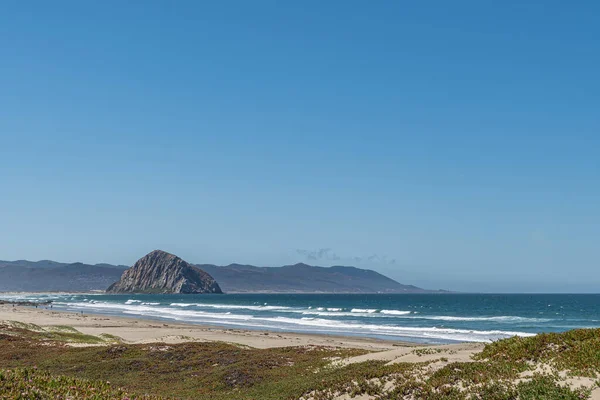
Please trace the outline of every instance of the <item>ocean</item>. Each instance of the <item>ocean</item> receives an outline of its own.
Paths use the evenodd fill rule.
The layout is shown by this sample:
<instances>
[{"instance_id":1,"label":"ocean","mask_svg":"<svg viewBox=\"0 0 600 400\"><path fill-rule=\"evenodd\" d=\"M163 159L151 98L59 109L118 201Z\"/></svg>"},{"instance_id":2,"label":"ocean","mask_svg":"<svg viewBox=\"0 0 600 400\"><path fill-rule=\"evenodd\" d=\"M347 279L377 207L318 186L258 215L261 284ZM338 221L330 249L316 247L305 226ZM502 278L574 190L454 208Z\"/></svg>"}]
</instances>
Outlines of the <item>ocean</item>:
<instances>
[{"instance_id":1,"label":"ocean","mask_svg":"<svg viewBox=\"0 0 600 400\"><path fill-rule=\"evenodd\" d=\"M487 342L516 335L529 336L542 332L558 332L578 328L600 327L600 295L590 294L237 294L215 295L116 295L94 294L0 294L0 299L41 301L52 300L54 309L80 312L155 319L167 321L247 329L327 334L366 337L424 343Z\"/></svg>"}]
</instances>

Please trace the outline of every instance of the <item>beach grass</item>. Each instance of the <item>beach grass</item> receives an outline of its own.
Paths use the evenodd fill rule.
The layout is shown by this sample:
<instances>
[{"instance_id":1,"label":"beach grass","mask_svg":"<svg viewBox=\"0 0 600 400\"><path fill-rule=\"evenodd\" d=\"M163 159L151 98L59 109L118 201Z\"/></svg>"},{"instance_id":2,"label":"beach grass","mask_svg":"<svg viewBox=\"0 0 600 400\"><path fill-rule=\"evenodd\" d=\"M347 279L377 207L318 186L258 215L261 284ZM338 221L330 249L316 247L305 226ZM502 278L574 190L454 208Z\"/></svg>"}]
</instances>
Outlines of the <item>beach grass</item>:
<instances>
[{"instance_id":1,"label":"beach grass","mask_svg":"<svg viewBox=\"0 0 600 400\"><path fill-rule=\"evenodd\" d=\"M34 368L16 368L18 369L0 370L0 399L54 399L58 400L77 399L83 400L128 399L145 399L150 400L159 398L149 396L135 396L128 394L122 389L116 388L108 382L98 381L91 381L65 376L56 376Z\"/></svg>"},{"instance_id":2,"label":"beach grass","mask_svg":"<svg viewBox=\"0 0 600 400\"><path fill-rule=\"evenodd\" d=\"M117 337L90 337L68 327L29 330L18 324L0 325L0 393L14 393L18 391L45 390L55 396L22 398L67 398L73 386L82 390L80 398L140 398L144 397L211 400L287 399L325 400L362 395L375 399L466 399L519 400L550 399L580 400L590 397L589 389L567 386L561 375L596 377L600 370L600 329L586 329L557 334L547 334L526 338L511 338L489 344L469 362L447 362L442 357L424 362L410 363L391 363L375 360L350 364L340 363L343 359L365 354L365 350L312 346L259 349L219 342L204 342L136 344L116 343ZM87 343L95 346L73 347L76 343ZM435 356L438 350L418 352ZM105 397L92 397L98 393Z\"/></svg>"},{"instance_id":3,"label":"beach grass","mask_svg":"<svg viewBox=\"0 0 600 400\"><path fill-rule=\"evenodd\" d=\"M571 375L575 375L596 378L600 372L600 329L579 329L560 333L544 333L531 337L517 337L495 342L486 346L483 351L475 357L479 360L485 359L504 360L519 364L546 364L555 370L566 371Z\"/></svg>"},{"instance_id":4,"label":"beach grass","mask_svg":"<svg viewBox=\"0 0 600 400\"><path fill-rule=\"evenodd\" d=\"M24 338L28 338L38 340L44 340L62 343L93 344L102 344L116 342L117 338L111 335L96 336L84 334L69 326L60 325L43 328L37 325L29 323L25 323L17 321L6 321L0 325L0 334L7 334Z\"/></svg>"}]
</instances>

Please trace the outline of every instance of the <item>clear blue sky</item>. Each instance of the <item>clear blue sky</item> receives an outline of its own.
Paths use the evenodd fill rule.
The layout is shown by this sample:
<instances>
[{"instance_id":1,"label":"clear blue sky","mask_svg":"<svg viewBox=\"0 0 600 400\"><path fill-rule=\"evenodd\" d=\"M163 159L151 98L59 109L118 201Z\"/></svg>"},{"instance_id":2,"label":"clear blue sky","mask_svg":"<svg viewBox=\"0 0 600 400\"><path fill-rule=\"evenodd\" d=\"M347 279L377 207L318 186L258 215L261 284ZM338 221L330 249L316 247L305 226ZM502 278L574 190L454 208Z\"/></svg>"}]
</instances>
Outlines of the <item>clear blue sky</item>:
<instances>
[{"instance_id":1,"label":"clear blue sky","mask_svg":"<svg viewBox=\"0 0 600 400\"><path fill-rule=\"evenodd\" d=\"M375 269L401 281L431 288L494 291L600 291L600 12L600 3L593 1L277 1L58 1L5 1L0 4L0 259L39 259L130 264L147 252L159 247L196 263L278 265L303 261L320 265L343 264Z\"/></svg>"}]
</instances>

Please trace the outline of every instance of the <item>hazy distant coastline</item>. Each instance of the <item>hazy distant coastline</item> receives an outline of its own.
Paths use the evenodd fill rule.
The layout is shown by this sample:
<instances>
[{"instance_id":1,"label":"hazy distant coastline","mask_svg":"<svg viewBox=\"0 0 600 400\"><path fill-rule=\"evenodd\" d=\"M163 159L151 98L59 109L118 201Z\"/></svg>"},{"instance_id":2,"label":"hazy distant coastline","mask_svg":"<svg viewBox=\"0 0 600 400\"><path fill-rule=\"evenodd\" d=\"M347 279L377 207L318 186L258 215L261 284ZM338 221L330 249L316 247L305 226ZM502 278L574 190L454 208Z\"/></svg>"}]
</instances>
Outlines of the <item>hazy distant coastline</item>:
<instances>
[{"instance_id":1,"label":"hazy distant coastline","mask_svg":"<svg viewBox=\"0 0 600 400\"><path fill-rule=\"evenodd\" d=\"M232 264L225 266L218 266L210 264L191 264L211 274L225 293L261 293L265 294L284 293L296 294L300 293L317 294L337 293L341 294L360 293L366 294L385 293L443 293L444 291L427 290L411 285L401 283L375 271L348 266L319 267L301 263L279 267L259 267L250 265ZM48 260L36 261L17 260L19 261L0 261L0 292L78 292L103 291L120 279L127 266L102 263L93 265L81 263L64 263Z\"/></svg>"}]
</instances>

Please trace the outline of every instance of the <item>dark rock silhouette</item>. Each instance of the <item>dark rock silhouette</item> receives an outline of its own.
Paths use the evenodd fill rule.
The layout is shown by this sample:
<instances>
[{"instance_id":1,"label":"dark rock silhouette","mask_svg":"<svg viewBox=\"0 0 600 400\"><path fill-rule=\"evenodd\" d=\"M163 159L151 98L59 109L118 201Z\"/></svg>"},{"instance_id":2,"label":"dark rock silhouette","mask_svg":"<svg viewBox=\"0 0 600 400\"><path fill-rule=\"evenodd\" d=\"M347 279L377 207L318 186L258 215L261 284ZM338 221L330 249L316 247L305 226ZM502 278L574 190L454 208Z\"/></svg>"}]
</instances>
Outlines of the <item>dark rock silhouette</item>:
<instances>
[{"instance_id":1,"label":"dark rock silhouette","mask_svg":"<svg viewBox=\"0 0 600 400\"><path fill-rule=\"evenodd\" d=\"M190 294L213 293L222 293L218 284L211 275L201 269L190 264L175 255L159 250L155 250L140 259L130 268L123 273L120 280L111 285L107 290L108 293L167 293Z\"/></svg>"}]
</instances>

